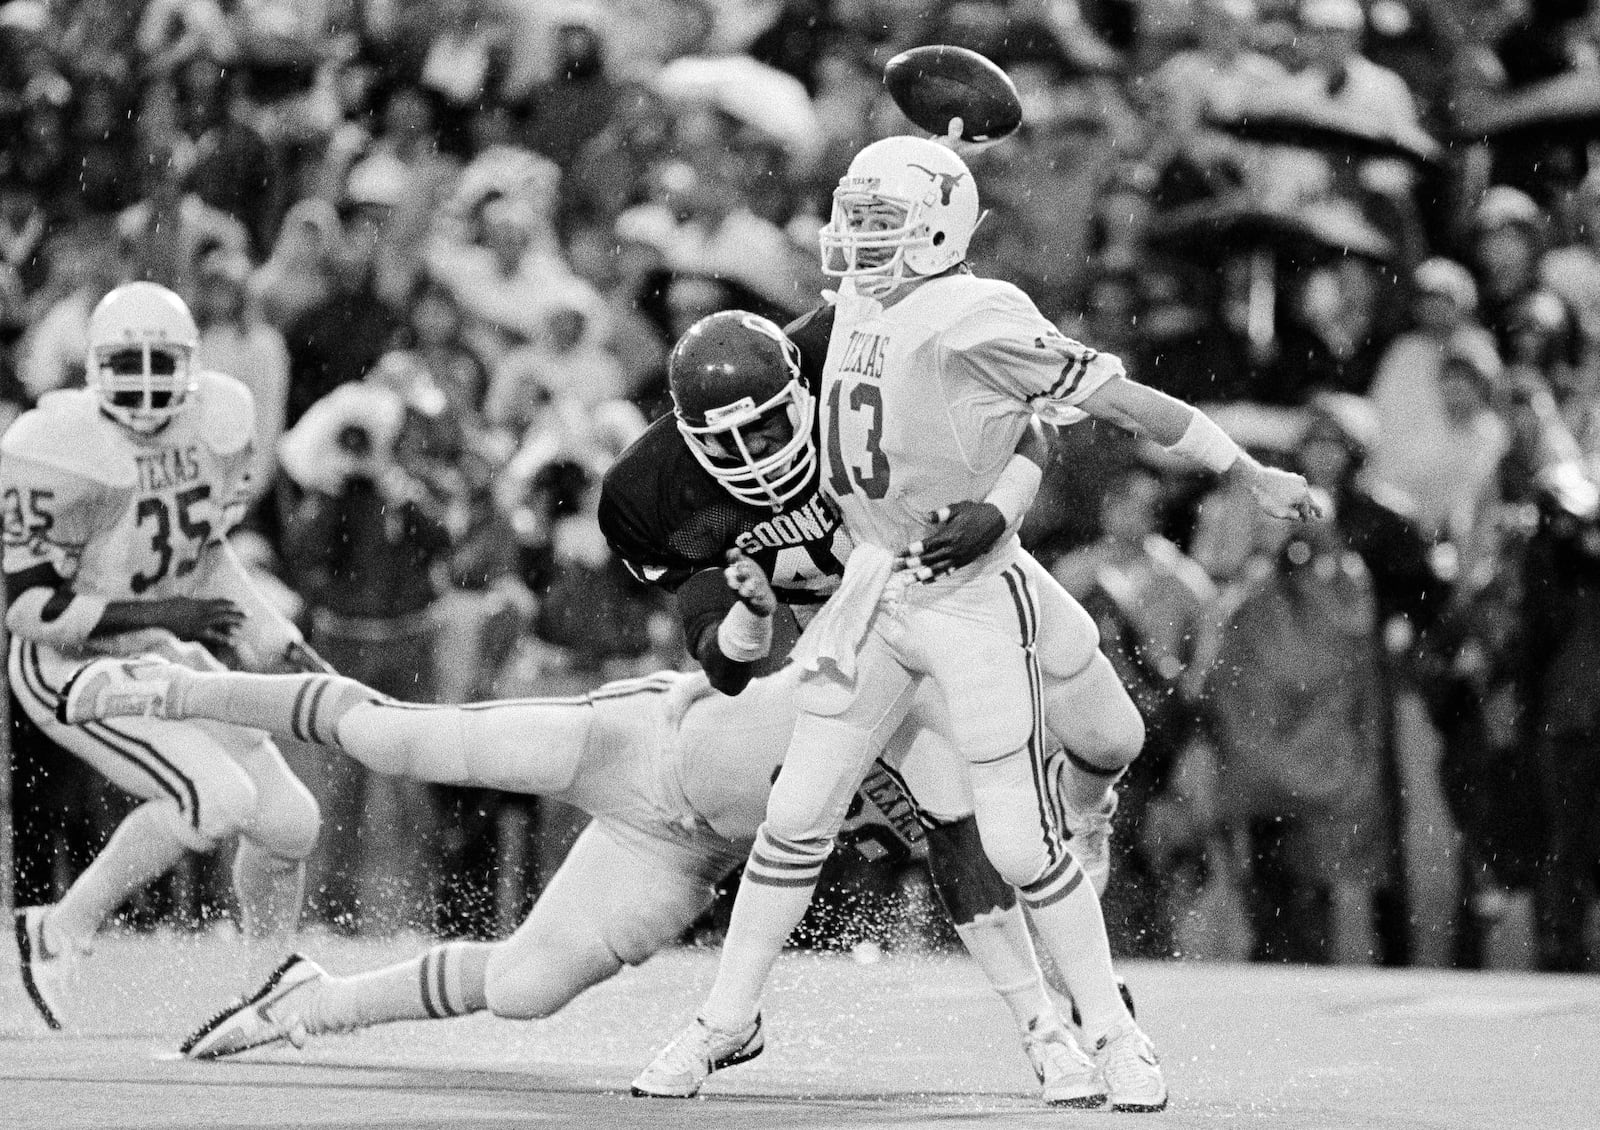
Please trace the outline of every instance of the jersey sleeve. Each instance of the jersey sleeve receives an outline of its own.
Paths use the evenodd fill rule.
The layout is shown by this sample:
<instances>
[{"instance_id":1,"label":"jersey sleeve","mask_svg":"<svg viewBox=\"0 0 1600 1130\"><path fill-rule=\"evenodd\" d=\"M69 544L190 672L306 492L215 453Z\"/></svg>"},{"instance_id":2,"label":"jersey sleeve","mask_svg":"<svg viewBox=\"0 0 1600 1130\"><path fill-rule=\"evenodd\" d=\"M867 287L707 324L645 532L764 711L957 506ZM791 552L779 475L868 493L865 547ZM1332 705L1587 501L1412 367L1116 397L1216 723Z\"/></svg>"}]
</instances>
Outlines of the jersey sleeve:
<instances>
[{"instance_id":1,"label":"jersey sleeve","mask_svg":"<svg viewBox=\"0 0 1600 1130\"><path fill-rule=\"evenodd\" d=\"M243 520L251 501L251 478L255 463L255 397L242 382L223 374L207 371L199 377L199 424L203 440L217 458L221 481L217 485L212 541L221 541Z\"/></svg>"},{"instance_id":2,"label":"jersey sleeve","mask_svg":"<svg viewBox=\"0 0 1600 1130\"><path fill-rule=\"evenodd\" d=\"M634 577L644 583L659 587L668 592L675 592L695 571L695 564L677 557L663 546L663 539L653 530L645 512L635 505L637 500L629 496L626 484L609 473L603 483L597 518L608 546Z\"/></svg>"},{"instance_id":3,"label":"jersey sleeve","mask_svg":"<svg viewBox=\"0 0 1600 1130\"><path fill-rule=\"evenodd\" d=\"M105 496L114 488L67 472L54 464L9 451L0 456L0 500L3 506L3 571L8 575L24 574L48 565L60 579L71 581L76 574L83 552L111 501Z\"/></svg>"},{"instance_id":4,"label":"jersey sleeve","mask_svg":"<svg viewBox=\"0 0 1600 1130\"><path fill-rule=\"evenodd\" d=\"M1108 381L1126 374L1121 360L1071 339L1048 321L1020 291L999 294L956 322L940 336L942 365L966 374L980 384L1000 394L1026 403L1041 419L1053 424L1070 424L1086 418L1077 406Z\"/></svg>"},{"instance_id":5,"label":"jersey sleeve","mask_svg":"<svg viewBox=\"0 0 1600 1130\"><path fill-rule=\"evenodd\" d=\"M681 538L674 538L678 524L694 514L694 499L685 497L686 484L703 473L692 460L670 416L656 421L615 460L603 477L597 519L610 548L637 579L673 593L698 569L722 565L723 542L719 539L703 548L704 557L684 550Z\"/></svg>"}]
</instances>

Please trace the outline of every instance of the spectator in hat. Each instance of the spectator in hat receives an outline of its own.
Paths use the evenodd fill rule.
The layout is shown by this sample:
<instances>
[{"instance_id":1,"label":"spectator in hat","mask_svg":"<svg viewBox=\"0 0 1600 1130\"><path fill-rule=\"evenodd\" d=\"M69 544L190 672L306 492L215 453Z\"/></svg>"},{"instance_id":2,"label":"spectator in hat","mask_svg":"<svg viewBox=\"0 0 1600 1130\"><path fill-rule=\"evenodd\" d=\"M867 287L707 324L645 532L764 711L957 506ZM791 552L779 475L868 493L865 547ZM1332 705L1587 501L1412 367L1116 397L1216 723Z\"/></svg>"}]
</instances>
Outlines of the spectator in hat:
<instances>
[{"instance_id":1,"label":"spectator in hat","mask_svg":"<svg viewBox=\"0 0 1600 1130\"><path fill-rule=\"evenodd\" d=\"M1564 308L1565 300L1545 287L1539 273L1547 236L1548 217L1532 198L1520 190L1503 184L1489 188L1471 216L1470 251L1482 302L1484 324L1493 332L1508 363L1512 358L1520 323L1525 323L1529 300L1537 293L1546 293Z\"/></svg>"},{"instance_id":2,"label":"spectator in hat","mask_svg":"<svg viewBox=\"0 0 1600 1130\"><path fill-rule=\"evenodd\" d=\"M1379 625L1390 625L1397 617L1403 621L1406 639L1426 631L1443 608L1449 593L1435 569L1430 556L1432 540L1415 519L1410 498L1371 477L1366 464L1383 428L1378 413L1366 398L1335 392L1320 392L1311 398L1297 457L1299 468L1313 487L1324 490L1333 501L1336 526L1347 547L1361 557L1371 577Z\"/></svg>"},{"instance_id":3,"label":"spectator in hat","mask_svg":"<svg viewBox=\"0 0 1600 1130\"><path fill-rule=\"evenodd\" d=\"M1370 469L1373 480L1410 498L1417 521L1428 534L1463 544L1470 542L1490 502L1498 497L1498 469L1510 446L1507 428L1491 408L1503 367L1493 342L1469 328L1455 331L1441 348L1431 388L1420 386L1406 413L1393 417L1384 414L1383 407L1400 399L1387 392L1374 398L1380 406L1380 427L1372 453Z\"/></svg>"},{"instance_id":4,"label":"spectator in hat","mask_svg":"<svg viewBox=\"0 0 1600 1130\"><path fill-rule=\"evenodd\" d=\"M248 288L265 321L282 331L313 307L324 301L333 291L337 252L342 233L339 217L333 206L322 199L308 198L294 205L286 215L267 261L252 273Z\"/></svg>"}]
</instances>

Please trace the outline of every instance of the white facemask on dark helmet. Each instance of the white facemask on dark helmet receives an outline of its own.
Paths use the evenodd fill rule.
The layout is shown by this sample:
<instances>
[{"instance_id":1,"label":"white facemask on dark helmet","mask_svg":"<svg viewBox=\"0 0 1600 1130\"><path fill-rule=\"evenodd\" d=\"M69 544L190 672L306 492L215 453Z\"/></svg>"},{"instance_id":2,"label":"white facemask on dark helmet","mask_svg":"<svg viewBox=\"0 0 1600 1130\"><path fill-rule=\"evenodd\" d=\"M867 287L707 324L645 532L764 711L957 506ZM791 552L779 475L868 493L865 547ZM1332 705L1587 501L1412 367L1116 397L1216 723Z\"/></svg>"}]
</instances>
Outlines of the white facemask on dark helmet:
<instances>
[{"instance_id":1,"label":"white facemask on dark helmet","mask_svg":"<svg viewBox=\"0 0 1600 1130\"><path fill-rule=\"evenodd\" d=\"M726 311L699 320L678 341L669 359L669 381L680 432L696 459L731 495L743 502L779 510L809 487L818 462L814 436L815 400L801 377L799 350L774 322L744 311ZM746 434L772 420L773 414L782 414L787 423L782 442L770 451L752 452Z\"/></svg>"}]
</instances>

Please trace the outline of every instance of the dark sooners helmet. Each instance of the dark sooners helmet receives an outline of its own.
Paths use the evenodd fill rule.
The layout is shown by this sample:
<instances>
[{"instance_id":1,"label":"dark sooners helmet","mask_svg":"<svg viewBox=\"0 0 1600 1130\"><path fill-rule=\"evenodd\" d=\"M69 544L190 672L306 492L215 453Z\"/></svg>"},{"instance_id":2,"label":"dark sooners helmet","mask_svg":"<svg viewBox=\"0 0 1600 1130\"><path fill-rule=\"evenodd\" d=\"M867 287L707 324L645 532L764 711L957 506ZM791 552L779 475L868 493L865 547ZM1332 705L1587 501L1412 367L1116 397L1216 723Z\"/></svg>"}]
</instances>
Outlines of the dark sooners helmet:
<instances>
[{"instance_id":1,"label":"dark sooners helmet","mask_svg":"<svg viewBox=\"0 0 1600 1130\"><path fill-rule=\"evenodd\" d=\"M679 429L695 458L730 494L744 502L778 510L806 489L818 463L812 431L816 402L801 376L799 350L774 322L746 311L726 311L700 319L680 338L669 358L669 382ZM773 423L773 415L781 413L788 420L788 433L773 449L753 454L746 437Z\"/></svg>"}]
</instances>

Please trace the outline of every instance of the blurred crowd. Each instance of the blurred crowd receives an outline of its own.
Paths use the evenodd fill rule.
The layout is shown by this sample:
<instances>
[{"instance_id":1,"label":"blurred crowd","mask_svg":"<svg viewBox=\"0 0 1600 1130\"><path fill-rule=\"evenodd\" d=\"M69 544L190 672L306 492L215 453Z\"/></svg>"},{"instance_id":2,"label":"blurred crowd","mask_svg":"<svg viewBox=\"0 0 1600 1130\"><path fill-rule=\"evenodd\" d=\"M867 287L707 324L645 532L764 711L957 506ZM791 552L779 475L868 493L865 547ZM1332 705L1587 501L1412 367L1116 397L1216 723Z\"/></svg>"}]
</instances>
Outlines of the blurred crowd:
<instances>
[{"instance_id":1,"label":"blurred crowd","mask_svg":"<svg viewBox=\"0 0 1600 1130\"><path fill-rule=\"evenodd\" d=\"M258 505L238 541L329 661L385 692L421 702L569 692L683 660L671 610L619 568L593 520L599 475L667 402L663 360L675 336L707 312L745 307L784 321L819 301L816 235L836 180L859 146L908 127L881 87L882 64L905 47L945 41L981 50L1013 75L1026 108L1019 134L971 157L987 209L970 261L1025 288L1069 334L1122 355L1139 378L1209 408L1252 451L1300 469L1329 497L1330 520L1312 529L1260 523L1246 500L1099 426L1064 431L1025 538L1091 611L1149 723L1150 744L1124 788L1110 917L1122 953L1594 969L1600 822L1600 188L1587 160L1600 128L1600 3L1563 0L12 0L0 4L0 394L8 418L49 390L82 382L88 310L118 280L150 277L182 292L202 327L201 363L247 382L258 402ZM507 867L561 849L562 829L510 799L401 784L302 752L296 763L328 814L314 911L343 926L493 929L521 913ZM21 806L19 826L59 845L94 804L64 804L59 791Z\"/></svg>"}]
</instances>

